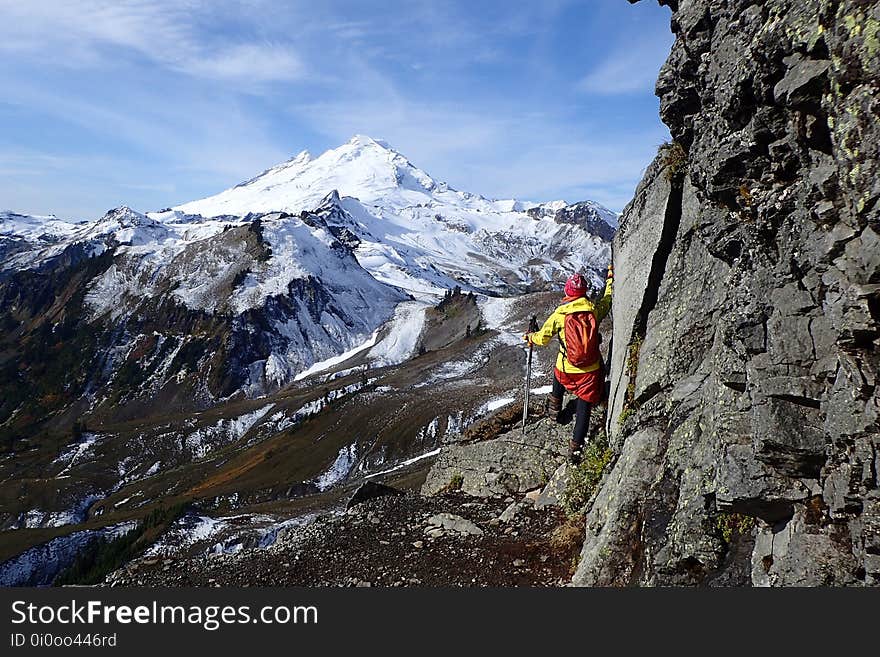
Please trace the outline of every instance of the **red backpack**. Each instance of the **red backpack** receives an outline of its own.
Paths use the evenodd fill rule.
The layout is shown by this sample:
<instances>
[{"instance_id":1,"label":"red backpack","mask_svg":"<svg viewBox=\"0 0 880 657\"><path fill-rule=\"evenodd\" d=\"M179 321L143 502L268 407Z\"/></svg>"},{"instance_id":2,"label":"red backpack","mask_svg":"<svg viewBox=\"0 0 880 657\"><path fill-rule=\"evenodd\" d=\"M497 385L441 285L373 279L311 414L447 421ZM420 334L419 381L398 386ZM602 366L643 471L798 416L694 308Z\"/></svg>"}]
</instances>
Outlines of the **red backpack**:
<instances>
[{"instance_id":1,"label":"red backpack","mask_svg":"<svg viewBox=\"0 0 880 657\"><path fill-rule=\"evenodd\" d=\"M594 313L589 310L566 314L564 325L564 342L561 340L563 354L570 364L579 368L584 368L598 361L600 357L598 325Z\"/></svg>"}]
</instances>

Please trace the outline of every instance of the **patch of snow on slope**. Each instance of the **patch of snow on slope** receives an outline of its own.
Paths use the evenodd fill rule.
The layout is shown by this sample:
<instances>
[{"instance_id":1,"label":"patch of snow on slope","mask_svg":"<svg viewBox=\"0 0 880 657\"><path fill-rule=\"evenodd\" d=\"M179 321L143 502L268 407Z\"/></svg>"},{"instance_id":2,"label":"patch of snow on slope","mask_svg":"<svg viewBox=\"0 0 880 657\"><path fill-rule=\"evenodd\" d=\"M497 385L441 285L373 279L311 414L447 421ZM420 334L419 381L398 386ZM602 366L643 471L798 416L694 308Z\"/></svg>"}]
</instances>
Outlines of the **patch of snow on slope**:
<instances>
[{"instance_id":1,"label":"patch of snow on slope","mask_svg":"<svg viewBox=\"0 0 880 657\"><path fill-rule=\"evenodd\" d=\"M162 538L145 551L144 556L152 556L173 554L199 542L209 540L227 527L229 518L215 518L194 514L188 514L175 522Z\"/></svg>"},{"instance_id":2,"label":"patch of snow on slope","mask_svg":"<svg viewBox=\"0 0 880 657\"><path fill-rule=\"evenodd\" d=\"M349 475L355 464L356 460L357 444L352 444L341 448L335 460L328 470L318 476L315 482L316 487L322 492L341 482Z\"/></svg>"},{"instance_id":3,"label":"patch of snow on slope","mask_svg":"<svg viewBox=\"0 0 880 657\"><path fill-rule=\"evenodd\" d=\"M292 518L276 523L261 531L257 547L262 548L267 548L274 544L281 532L289 528L302 526L308 524L316 518L318 514L308 514L303 516Z\"/></svg>"},{"instance_id":4,"label":"patch of snow on slope","mask_svg":"<svg viewBox=\"0 0 880 657\"><path fill-rule=\"evenodd\" d=\"M85 521L90 507L95 502L103 498L103 494L92 493L75 502L71 508L60 511L45 511L33 509L22 514L15 528L32 529L40 528L59 527L79 523Z\"/></svg>"},{"instance_id":5,"label":"patch of snow on slope","mask_svg":"<svg viewBox=\"0 0 880 657\"><path fill-rule=\"evenodd\" d=\"M15 586L49 586L60 572L72 564L78 555L89 543L100 538L112 539L124 535L136 527L136 521L129 521L99 530L87 530L56 538L28 550L0 564L0 586L8 587Z\"/></svg>"},{"instance_id":6,"label":"patch of snow on slope","mask_svg":"<svg viewBox=\"0 0 880 657\"><path fill-rule=\"evenodd\" d=\"M493 351L501 345L508 344L523 344L522 340L512 333L503 333L485 342L466 360L454 361L448 361L435 368L425 380L415 385L416 388L427 386L439 380L445 380L463 377L473 373L483 366L487 364Z\"/></svg>"},{"instance_id":7,"label":"patch of snow on slope","mask_svg":"<svg viewBox=\"0 0 880 657\"><path fill-rule=\"evenodd\" d=\"M281 533L288 529L305 525L309 523L316 518L318 514L309 514L293 518L278 522L271 521L267 526L253 528L249 527L238 531L233 531L231 535L216 543L208 550L208 554L233 554L239 552L247 547L255 547L259 549L264 549L274 544ZM253 523L266 522L266 516L255 516L251 519ZM237 519L245 518L242 516Z\"/></svg>"},{"instance_id":8,"label":"patch of snow on slope","mask_svg":"<svg viewBox=\"0 0 880 657\"><path fill-rule=\"evenodd\" d=\"M297 410L291 418L289 426L300 422L318 413L331 402L344 396L357 391L375 382L377 378L373 378L366 381L366 383L360 382L354 383L347 386L329 391L326 395L318 398L305 404Z\"/></svg>"},{"instance_id":9,"label":"patch of snow on slope","mask_svg":"<svg viewBox=\"0 0 880 657\"><path fill-rule=\"evenodd\" d=\"M414 441L417 444L422 444L426 443L435 444L438 434L440 419L439 417L435 417L429 424L421 428L417 434Z\"/></svg>"},{"instance_id":10,"label":"patch of snow on slope","mask_svg":"<svg viewBox=\"0 0 880 657\"><path fill-rule=\"evenodd\" d=\"M68 447L53 463L58 462L64 463L65 467L55 476L61 476L66 474L70 469L74 465L91 452L93 448L103 436L95 433L84 432L79 441Z\"/></svg>"},{"instance_id":11,"label":"patch of snow on slope","mask_svg":"<svg viewBox=\"0 0 880 657\"><path fill-rule=\"evenodd\" d=\"M295 420L291 418L287 417L286 413L282 410L274 413L264 425L269 425L271 433L279 433L289 428L295 424Z\"/></svg>"},{"instance_id":12,"label":"patch of snow on slope","mask_svg":"<svg viewBox=\"0 0 880 657\"><path fill-rule=\"evenodd\" d=\"M140 473L137 472L142 466L140 454L136 455L131 455L127 456L117 463L117 470L118 478L117 482L110 491L112 493L121 489L124 485L150 477L156 474L161 470L162 461L155 461L147 469Z\"/></svg>"},{"instance_id":13,"label":"patch of snow on slope","mask_svg":"<svg viewBox=\"0 0 880 657\"><path fill-rule=\"evenodd\" d=\"M405 460L388 469L366 475L367 478L383 475L400 470L408 466L423 460L430 458L439 454L442 448L437 448L428 452Z\"/></svg>"},{"instance_id":14,"label":"patch of snow on slope","mask_svg":"<svg viewBox=\"0 0 880 657\"><path fill-rule=\"evenodd\" d=\"M293 380L298 381L317 373L324 371L342 363L368 348L376 344L378 334L377 330L366 342L348 351L320 362L316 363L309 368L296 375Z\"/></svg>"},{"instance_id":15,"label":"patch of snow on slope","mask_svg":"<svg viewBox=\"0 0 880 657\"><path fill-rule=\"evenodd\" d=\"M406 302L398 305L390 322L384 330L385 336L369 351L369 357L374 364L379 367L399 364L409 359L416 352L418 340L424 326L426 305L418 302Z\"/></svg>"},{"instance_id":16,"label":"patch of snow on slope","mask_svg":"<svg viewBox=\"0 0 880 657\"><path fill-rule=\"evenodd\" d=\"M498 340L504 344L516 346L525 344L521 336L525 331L520 327L511 326L510 316L517 301L516 297L501 298L497 297L486 297L478 300L478 304L486 327L499 332Z\"/></svg>"},{"instance_id":17,"label":"patch of snow on slope","mask_svg":"<svg viewBox=\"0 0 880 657\"><path fill-rule=\"evenodd\" d=\"M446 429L444 433L444 437L452 436L459 434L466 425L465 418L465 414L463 410L459 410L453 415L449 415L447 419Z\"/></svg>"},{"instance_id":18,"label":"patch of snow on slope","mask_svg":"<svg viewBox=\"0 0 880 657\"><path fill-rule=\"evenodd\" d=\"M510 404L514 402L514 397L506 397L503 398L492 400L487 403L486 408L487 411L492 411Z\"/></svg>"},{"instance_id":19,"label":"patch of snow on slope","mask_svg":"<svg viewBox=\"0 0 880 657\"><path fill-rule=\"evenodd\" d=\"M214 425L198 429L184 439L184 445L192 454L194 458L201 458L217 447L234 442L243 436L274 407L275 403L271 403L266 406L235 418L218 420Z\"/></svg>"},{"instance_id":20,"label":"patch of snow on slope","mask_svg":"<svg viewBox=\"0 0 880 657\"><path fill-rule=\"evenodd\" d=\"M513 297L502 298L500 297L479 297L478 303L486 328L492 330L500 330L508 328L508 318L517 299Z\"/></svg>"},{"instance_id":21,"label":"patch of snow on slope","mask_svg":"<svg viewBox=\"0 0 880 657\"><path fill-rule=\"evenodd\" d=\"M173 556L187 551L200 543L206 554L228 554L237 552L247 547L265 548L273 544L283 530L307 524L315 518L315 513L279 521L273 516L261 514L247 514L219 517L212 517L194 513L189 513L176 521L168 531L152 546L145 552L145 556Z\"/></svg>"},{"instance_id":22,"label":"patch of snow on slope","mask_svg":"<svg viewBox=\"0 0 880 657\"><path fill-rule=\"evenodd\" d=\"M299 219L287 218L283 220L269 220L264 222L263 237L273 252L265 268L257 273L249 273L240 286L236 288L229 303L237 314L252 308L262 306L268 297L288 294L289 283L296 279L306 279L310 274L323 281L327 278L334 282L339 273L333 266L339 264L326 259L333 241L324 229L313 230Z\"/></svg>"},{"instance_id":23,"label":"patch of snow on slope","mask_svg":"<svg viewBox=\"0 0 880 657\"><path fill-rule=\"evenodd\" d=\"M467 361L451 361L443 363L432 372L430 380L419 383L416 387L422 387L433 383L439 380L445 380L463 377L476 371L480 366L483 363L475 359Z\"/></svg>"}]
</instances>

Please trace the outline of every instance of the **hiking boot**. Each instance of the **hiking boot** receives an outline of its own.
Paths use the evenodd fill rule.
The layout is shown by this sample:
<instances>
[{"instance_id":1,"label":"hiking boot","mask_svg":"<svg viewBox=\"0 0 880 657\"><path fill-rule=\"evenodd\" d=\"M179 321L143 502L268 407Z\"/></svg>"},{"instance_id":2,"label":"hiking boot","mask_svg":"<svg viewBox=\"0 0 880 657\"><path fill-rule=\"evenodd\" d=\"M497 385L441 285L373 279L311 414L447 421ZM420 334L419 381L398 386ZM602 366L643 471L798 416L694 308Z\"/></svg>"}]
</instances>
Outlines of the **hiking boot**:
<instances>
[{"instance_id":1,"label":"hiking boot","mask_svg":"<svg viewBox=\"0 0 880 657\"><path fill-rule=\"evenodd\" d=\"M568 454L570 463L575 466L579 465L581 463L583 454L583 445L580 445L570 440L569 443L569 452Z\"/></svg>"},{"instance_id":2,"label":"hiking boot","mask_svg":"<svg viewBox=\"0 0 880 657\"><path fill-rule=\"evenodd\" d=\"M550 394L547 401L546 408L546 416L559 424L561 418L562 404L563 399Z\"/></svg>"}]
</instances>

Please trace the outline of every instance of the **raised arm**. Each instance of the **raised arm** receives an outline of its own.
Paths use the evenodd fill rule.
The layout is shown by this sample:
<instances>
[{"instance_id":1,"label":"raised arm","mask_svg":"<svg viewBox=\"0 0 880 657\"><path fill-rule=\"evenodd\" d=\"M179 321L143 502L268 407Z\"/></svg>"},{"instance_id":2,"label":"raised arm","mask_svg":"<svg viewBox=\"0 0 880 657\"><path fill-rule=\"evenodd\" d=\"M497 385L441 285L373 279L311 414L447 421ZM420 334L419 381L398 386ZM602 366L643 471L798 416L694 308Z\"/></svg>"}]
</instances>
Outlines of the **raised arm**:
<instances>
[{"instance_id":1,"label":"raised arm","mask_svg":"<svg viewBox=\"0 0 880 657\"><path fill-rule=\"evenodd\" d=\"M545 322L541 328L537 331L526 335L526 339L531 341L531 343L540 346L544 346L560 331L559 316L554 312Z\"/></svg>"},{"instance_id":2,"label":"raised arm","mask_svg":"<svg viewBox=\"0 0 880 657\"><path fill-rule=\"evenodd\" d=\"M604 293L601 299L596 303L594 312L596 316L597 321L601 322L603 318L607 315L611 308L613 281L613 265L609 264L605 289Z\"/></svg>"}]
</instances>

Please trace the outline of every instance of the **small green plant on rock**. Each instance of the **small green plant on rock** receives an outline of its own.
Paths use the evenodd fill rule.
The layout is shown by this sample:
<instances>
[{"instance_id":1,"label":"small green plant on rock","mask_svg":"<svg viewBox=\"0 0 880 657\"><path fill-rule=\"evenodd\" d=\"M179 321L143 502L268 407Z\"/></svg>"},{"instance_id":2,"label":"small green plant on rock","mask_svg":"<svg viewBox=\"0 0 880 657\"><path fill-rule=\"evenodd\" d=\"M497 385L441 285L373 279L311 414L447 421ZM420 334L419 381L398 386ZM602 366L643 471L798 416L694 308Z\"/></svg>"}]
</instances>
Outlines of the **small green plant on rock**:
<instances>
[{"instance_id":1,"label":"small green plant on rock","mask_svg":"<svg viewBox=\"0 0 880 657\"><path fill-rule=\"evenodd\" d=\"M622 409L618 419L618 425L623 426L626 422L638 409L635 399L635 382L639 363L640 351L643 341L643 335L635 334L629 346L625 367L625 371L629 380L626 390Z\"/></svg>"},{"instance_id":2,"label":"small green plant on rock","mask_svg":"<svg viewBox=\"0 0 880 657\"><path fill-rule=\"evenodd\" d=\"M635 414L635 409L631 407L627 407L625 406L620 414L618 418L618 425L622 427L626 424L627 420Z\"/></svg>"},{"instance_id":3,"label":"small green plant on rock","mask_svg":"<svg viewBox=\"0 0 880 657\"><path fill-rule=\"evenodd\" d=\"M682 145L679 142L673 141L664 143L659 147L663 157L662 162L667 180L672 181L678 179L685 173L687 166L687 153Z\"/></svg>"},{"instance_id":4,"label":"small green plant on rock","mask_svg":"<svg viewBox=\"0 0 880 657\"><path fill-rule=\"evenodd\" d=\"M644 338L639 333L633 336L632 341L629 346L628 355L626 365L626 370L631 380L634 380L638 369L640 351Z\"/></svg>"},{"instance_id":5,"label":"small green plant on rock","mask_svg":"<svg viewBox=\"0 0 880 657\"><path fill-rule=\"evenodd\" d=\"M452 475L449 482L438 492L444 493L448 493L457 491L461 490L464 480L462 473L456 473Z\"/></svg>"},{"instance_id":6,"label":"small green plant on rock","mask_svg":"<svg viewBox=\"0 0 880 657\"><path fill-rule=\"evenodd\" d=\"M613 453L608 444L607 437L604 431L600 431L594 440L587 444L584 450L581 463L577 466L570 469L568 483L561 497L562 508L569 517L573 517L583 514L592 495L600 481L605 470L613 458Z\"/></svg>"},{"instance_id":7,"label":"small green plant on rock","mask_svg":"<svg viewBox=\"0 0 880 657\"><path fill-rule=\"evenodd\" d=\"M725 544L730 545L736 537L749 534L754 528L756 524L755 518L737 513L719 512L714 519L714 524Z\"/></svg>"}]
</instances>

